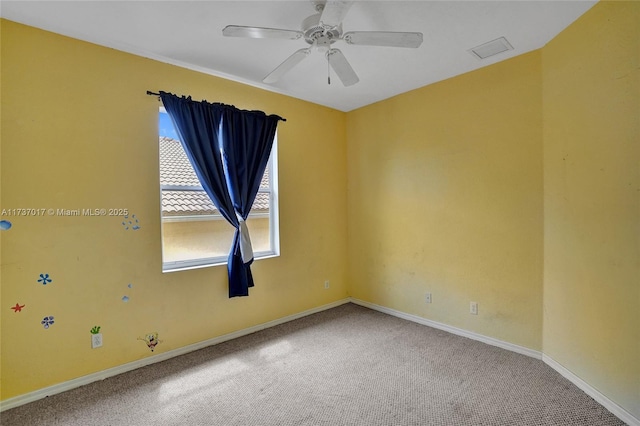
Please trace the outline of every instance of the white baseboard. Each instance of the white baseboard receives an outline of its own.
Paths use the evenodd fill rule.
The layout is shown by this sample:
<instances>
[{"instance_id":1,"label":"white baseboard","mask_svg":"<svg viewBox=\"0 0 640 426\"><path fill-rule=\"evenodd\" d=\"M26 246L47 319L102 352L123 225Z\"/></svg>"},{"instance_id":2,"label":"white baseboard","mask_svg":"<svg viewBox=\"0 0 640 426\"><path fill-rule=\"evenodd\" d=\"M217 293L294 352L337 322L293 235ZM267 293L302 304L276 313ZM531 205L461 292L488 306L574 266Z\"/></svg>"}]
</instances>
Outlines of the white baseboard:
<instances>
[{"instance_id":1,"label":"white baseboard","mask_svg":"<svg viewBox=\"0 0 640 426\"><path fill-rule=\"evenodd\" d=\"M547 355L537 351L493 338L426 319L415 315L409 314L361 300L353 298L351 298L351 302L371 309L404 319L448 332L492 345L541 360L575 385L617 417L626 423L630 426L640 426L640 420L611 400L580 378Z\"/></svg>"},{"instance_id":2,"label":"white baseboard","mask_svg":"<svg viewBox=\"0 0 640 426\"><path fill-rule=\"evenodd\" d=\"M640 426L640 420L601 393L569 370L547 355L543 355L542 361L571 382L604 407L620 419L625 422L630 426Z\"/></svg>"},{"instance_id":3,"label":"white baseboard","mask_svg":"<svg viewBox=\"0 0 640 426\"><path fill-rule=\"evenodd\" d=\"M632 426L640 426L640 420L608 398L583 380L548 356L538 351L444 324L354 298L345 298L338 301L258 325L197 343L98 372L5 400L0 403L0 412L97 381L188 353L269 328L351 302L384 313L454 334L465 337L541 360L575 385L623 421Z\"/></svg>"},{"instance_id":4,"label":"white baseboard","mask_svg":"<svg viewBox=\"0 0 640 426\"><path fill-rule=\"evenodd\" d=\"M0 412L69 390L149 365L227 341L250 334L310 315L351 302L350 297L340 300L295 314L261 324L200 342L162 353L153 355L146 358L94 373L18 396L0 402Z\"/></svg>"},{"instance_id":5,"label":"white baseboard","mask_svg":"<svg viewBox=\"0 0 640 426\"><path fill-rule=\"evenodd\" d=\"M483 335L434 321L426 319L422 317L406 313L354 298L351 298L351 302L377 311L434 328L442 330L450 333L482 342L487 344L505 349L534 358L541 360L543 356L541 352L521 346Z\"/></svg>"}]
</instances>

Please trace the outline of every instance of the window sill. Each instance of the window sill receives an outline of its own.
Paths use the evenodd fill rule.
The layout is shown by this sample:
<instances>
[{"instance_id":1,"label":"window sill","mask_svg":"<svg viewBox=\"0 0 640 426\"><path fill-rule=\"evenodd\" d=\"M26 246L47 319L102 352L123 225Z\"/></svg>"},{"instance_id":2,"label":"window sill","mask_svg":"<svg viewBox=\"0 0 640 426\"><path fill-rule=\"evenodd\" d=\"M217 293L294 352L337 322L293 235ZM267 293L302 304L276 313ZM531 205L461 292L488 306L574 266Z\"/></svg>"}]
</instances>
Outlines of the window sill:
<instances>
[{"instance_id":1,"label":"window sill","mask_svg":"<svg viewBox=\"0 0 640 426\"><path fill-rule=\"evenodd\" d=\"M163 263L162 273L166 273L213 267L227 265L227 260L219 258L211 258L207 259L203 259L196 261L180 261ZM259 260L279 257L281 254L274 252L261 252L259 253L254 253L254 262Z\"/></svg>"}]
</instances>

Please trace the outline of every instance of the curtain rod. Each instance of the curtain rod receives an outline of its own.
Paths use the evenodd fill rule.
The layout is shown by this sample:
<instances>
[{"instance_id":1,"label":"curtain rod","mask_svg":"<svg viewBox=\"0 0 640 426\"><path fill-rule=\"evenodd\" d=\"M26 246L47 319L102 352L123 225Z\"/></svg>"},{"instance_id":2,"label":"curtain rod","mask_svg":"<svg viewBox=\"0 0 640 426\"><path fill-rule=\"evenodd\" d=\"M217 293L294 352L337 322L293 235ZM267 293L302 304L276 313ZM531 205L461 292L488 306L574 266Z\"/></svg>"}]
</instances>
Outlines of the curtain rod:
<instances>
[{"instance_id":1,"label":"curtain rod","mask_svg":"<svg viewBox=\"0 0 640 426\"><path fill-rule=\"evenodd\" d=\"M158 93L152 92L148 90L147 89L146 94L152 96L156 96L160 97L160 93ZM283 118L276 115L274 116L278 117L280 120L285 121L287 120ZM263 114L267 115L266 113Z\"/></svg>"}]
</instances>

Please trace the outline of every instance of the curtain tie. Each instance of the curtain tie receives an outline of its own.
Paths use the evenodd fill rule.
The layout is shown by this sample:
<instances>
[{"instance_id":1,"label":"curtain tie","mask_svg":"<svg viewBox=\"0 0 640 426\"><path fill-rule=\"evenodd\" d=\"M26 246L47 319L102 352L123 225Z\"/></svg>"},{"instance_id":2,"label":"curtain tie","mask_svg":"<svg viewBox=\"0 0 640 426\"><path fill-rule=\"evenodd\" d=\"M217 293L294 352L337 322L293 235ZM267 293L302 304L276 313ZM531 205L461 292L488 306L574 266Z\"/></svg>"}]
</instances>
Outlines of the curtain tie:
<instances>
[{"instance_id":1,"label":"curtain tie","mask_svg":"<svg viewBox=\"0 0 640 426\"><path fill-rule=\"evenodd\" d=\"M240 241L240 249L243 263L247 264L254 258L251 240L248 228L244 219L236 211L236 215L239 223Z\"/></svg>"}]
</instances>

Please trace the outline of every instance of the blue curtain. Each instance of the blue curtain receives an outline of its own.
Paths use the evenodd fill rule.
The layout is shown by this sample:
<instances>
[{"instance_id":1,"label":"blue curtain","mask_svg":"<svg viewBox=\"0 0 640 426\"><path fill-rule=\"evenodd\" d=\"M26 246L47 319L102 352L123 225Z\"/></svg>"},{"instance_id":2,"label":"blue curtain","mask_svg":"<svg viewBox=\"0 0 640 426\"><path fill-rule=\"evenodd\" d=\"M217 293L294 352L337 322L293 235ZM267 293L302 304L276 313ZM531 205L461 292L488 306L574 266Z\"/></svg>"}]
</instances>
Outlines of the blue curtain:
<instances>
[{"instance_id":1,"label":"blue curtain","mask_svg":"<svg viewBox=\"0 0 640 426\"><path fill-rule=\"evenodd\" d=\"M247 296L249 288L254 286L250 266L253 261L253 254L249 233L245 223L257 194L270 154L278 122L284 119L276 115L267 115L263 112L241 110L229 105L194 101L189 97L181 97L161 91L160 96L166 110L173 121L185 151L205 191L226 220L236 228L230 253L228 259L229 297Z\"/></svg>"}]
</instances>

